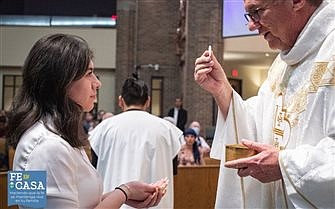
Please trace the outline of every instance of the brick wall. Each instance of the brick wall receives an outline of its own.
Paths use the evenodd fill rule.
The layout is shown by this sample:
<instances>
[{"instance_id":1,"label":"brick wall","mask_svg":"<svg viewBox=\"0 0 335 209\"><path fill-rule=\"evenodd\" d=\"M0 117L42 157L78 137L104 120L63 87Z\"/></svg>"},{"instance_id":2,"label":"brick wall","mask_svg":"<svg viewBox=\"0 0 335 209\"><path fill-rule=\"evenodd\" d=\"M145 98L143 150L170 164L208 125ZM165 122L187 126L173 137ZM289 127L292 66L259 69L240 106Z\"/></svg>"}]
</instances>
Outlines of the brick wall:
<instances>
[{"instance_id":1,"label":"brick wall","mask_svg":"<svg viewBox=\"0 0 335 209\"><path fill-rule=\"evenodd\" d=\"M167 113L168 109L173 106L175 97L183 96L184 100L184 107L188 110L189 116L188 123L193 120L197 120L201 122L203 128L213 125L213 100L211 96L203 90L195 83L193 78L194 64L196 57L200 56L211 42L214 52L219 60L222 61L222 52L221 23L222 13L221 9L222 5L221 0L199 0L187 1L186 14L186 25L185 62L184 68L179 65L179 58L176 54L176 31L178 26L179 16L179 0L117 0L117 13L118 17L117 28L116 84L116 98L120 93L120 89L125 78L134 72L134 65L159 64L160 68L158 72L144 68L140 70L140 78L150 85L151 76L159 76L164 78L163 107L163 116ZM121 111L117 108L116 112Z\"/></svg>"}]
</instances>

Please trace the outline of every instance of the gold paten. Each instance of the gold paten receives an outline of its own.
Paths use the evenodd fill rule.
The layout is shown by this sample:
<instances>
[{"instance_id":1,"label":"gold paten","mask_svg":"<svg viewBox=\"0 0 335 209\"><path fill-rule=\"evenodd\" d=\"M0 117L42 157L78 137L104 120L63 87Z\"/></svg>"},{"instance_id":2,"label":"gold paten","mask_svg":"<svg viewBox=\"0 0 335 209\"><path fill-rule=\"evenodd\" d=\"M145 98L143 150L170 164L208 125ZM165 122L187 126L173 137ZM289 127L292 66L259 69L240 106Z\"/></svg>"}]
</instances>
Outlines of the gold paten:
<instances>
[{"instance_id":1,"label":"gold paten","mask_svg":"<svg viewBox=\"0 0 335 209\"><path fill-rule=\"evenodd\" d=\"M229 144L231 145L226 145L225 152L225 162L238 159L243 158L249 157L257 154L258 153L254 150L250 149L247 147L240 144Z\"/></svg>"}]
</instances>

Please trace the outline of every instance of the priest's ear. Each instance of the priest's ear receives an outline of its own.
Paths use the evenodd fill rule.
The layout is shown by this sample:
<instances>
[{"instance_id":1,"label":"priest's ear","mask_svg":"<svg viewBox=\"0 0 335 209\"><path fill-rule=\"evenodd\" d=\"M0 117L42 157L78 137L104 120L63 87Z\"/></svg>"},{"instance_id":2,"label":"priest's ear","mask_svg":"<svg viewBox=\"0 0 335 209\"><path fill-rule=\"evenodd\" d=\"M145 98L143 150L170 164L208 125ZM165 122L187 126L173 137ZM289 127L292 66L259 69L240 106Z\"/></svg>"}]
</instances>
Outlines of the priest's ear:
<instances>
[{"instance_id":1,"label":"priest's ear","mask_svg":"<svg viewBox=\"0 0 335 209\"><path fill-rule=\"evenodd\" d=\"M307 0L294 0L292 1L293 3L293 9L294 11L298 11L305 7L307 2L305 1Z\"/></svg>"}]
</instances>

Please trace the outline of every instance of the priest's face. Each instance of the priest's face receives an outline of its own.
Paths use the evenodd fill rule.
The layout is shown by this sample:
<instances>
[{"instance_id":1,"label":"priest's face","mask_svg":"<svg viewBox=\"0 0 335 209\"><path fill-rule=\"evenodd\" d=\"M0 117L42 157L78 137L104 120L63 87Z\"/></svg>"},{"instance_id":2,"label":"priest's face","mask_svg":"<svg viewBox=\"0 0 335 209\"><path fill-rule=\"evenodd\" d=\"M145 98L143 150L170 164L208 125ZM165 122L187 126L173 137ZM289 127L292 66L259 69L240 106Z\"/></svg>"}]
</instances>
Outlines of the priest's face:
<instances>
[{"instance_id":1,"label":"priest's face","mask_svg":"<svg viewBox=\"0 0 335 209\"><path fill-rule=\"evenodd\" d=\"M269 47L273 49L286 50L292 48L301 30L297 30L297 24L295 18L299 18L295 12L293 5L293 0L244 0L244 5L249 21L248 26L250 31L258 30L259 34L268 42Z\"/></svg>"}]
</instances>

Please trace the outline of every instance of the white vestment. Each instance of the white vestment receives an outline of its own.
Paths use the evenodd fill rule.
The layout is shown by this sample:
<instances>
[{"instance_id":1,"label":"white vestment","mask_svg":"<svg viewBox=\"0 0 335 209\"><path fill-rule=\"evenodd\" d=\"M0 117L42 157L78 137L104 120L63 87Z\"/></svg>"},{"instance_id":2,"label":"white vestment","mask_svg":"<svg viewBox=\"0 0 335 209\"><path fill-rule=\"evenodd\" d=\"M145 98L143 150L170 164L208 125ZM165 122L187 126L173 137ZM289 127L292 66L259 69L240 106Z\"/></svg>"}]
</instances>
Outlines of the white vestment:
<instances>
[{"instance_id":1,"label":"white vestment","mask_svg":"<svg viewBox=\"0 0 335 209\"><path fill-rule=\"evenodd\" d=\"M45 209L93 209L100 203L102 195L102 182L100 177L92 165L87 156L84 149L74 148L69 143L59 136L47 129L41 120L27 130L22 136L15 151L13 170L18 171L22 170L27 171L37 170L46 171L47 177L47 203ZM49 124L50 128L53 125Z\"/></svg>"},{"instance_id":2,"label":"white vestment","mask_svg":"<svg viewBox=\"0 0 335 209\"><path fill-rule=\"evenodd\" d=\"M226 121L219 113L211 154L211 157L221 160L216 203L216 208L335 208L335 80L334 76L335 66L335 3L324 2L315 12L299 36L292 50L280 53L270 68L267 80L262 85L257 95L245 101L234 91ZM224 167L225 155L225 145L239 143L241 139L248 139L262 143L278 145L282 149L279 154L279 161L283 180L269 183L262 183L251 177L240 178L237 174L237 170ZM234 123L234 117L236 121L236 127Z\"/></svg>"},{"instance_id":3,"label":"white vestment","mask_svg":"<svg viewBox=\"0 0 335 209\"><path fill-rule=\"evenodd\" d=\"M103 121L90 133L90 142L93 149L98 157L97 169L103 179L104 187L104 192L112 191L116 187L122 184L130 181L137 180L149 183L153 183L163 178L168 177L169 181L167 193L162 199L157 208L173 208L173 169L172 160L177 154L180 148L182 136L182 132L173 124L165 120L150 114L148 112L137 110L131 110L119 114ZM125 204L121 207L127 207Z\"/></svg>"}]
</instances>

